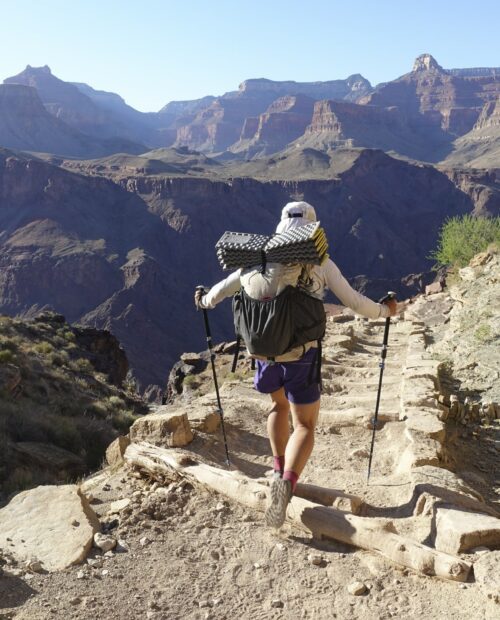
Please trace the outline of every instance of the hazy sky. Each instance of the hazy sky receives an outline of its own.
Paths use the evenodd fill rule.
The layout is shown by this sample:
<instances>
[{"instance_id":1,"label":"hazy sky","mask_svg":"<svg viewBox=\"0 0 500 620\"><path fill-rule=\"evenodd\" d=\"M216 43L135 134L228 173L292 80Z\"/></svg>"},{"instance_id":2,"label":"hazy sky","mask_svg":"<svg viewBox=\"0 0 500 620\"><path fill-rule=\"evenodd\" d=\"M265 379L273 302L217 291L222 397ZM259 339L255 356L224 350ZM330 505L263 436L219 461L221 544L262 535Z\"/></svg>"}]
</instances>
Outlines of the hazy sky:
<instances>
[{"instance_id":1,"label":"hazy sky","mask_svg":"<svg viewBox=\"0 0 500 620\"><path fill-rule=\"evenodd\" d=\"M95 88L119 93L132 106L142 111L156 111L171 100L194 99L208 94L217 95L235 89L245 79L263 77L276 80L319 81L342 78L359 72L374 84L393 79L411 70L414 58L421 53L430 52L444 68L500 66L500 0L426 0L274 0L142 0L0 0L0 81L23 70L27 64L35 66L49 65L56 76L67 81L85 82Z\"/></svg>"}]
</instances>

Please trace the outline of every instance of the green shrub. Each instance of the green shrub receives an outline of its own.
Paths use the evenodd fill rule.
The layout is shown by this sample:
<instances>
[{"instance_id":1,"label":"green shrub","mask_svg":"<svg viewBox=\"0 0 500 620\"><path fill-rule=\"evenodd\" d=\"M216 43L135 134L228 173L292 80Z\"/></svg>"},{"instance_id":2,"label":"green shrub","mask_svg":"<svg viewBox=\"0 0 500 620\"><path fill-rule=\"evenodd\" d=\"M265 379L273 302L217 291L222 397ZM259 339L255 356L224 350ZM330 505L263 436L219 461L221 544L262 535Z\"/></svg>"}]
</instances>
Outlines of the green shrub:
<instances>
[{"instance_id":1,"label":"green shrub","mask_svg":"<svg viewBox=\"0 0 500 620\"><path fill-rule=\"evenodd\" d=\"M15 356L13 352L11 350L7 349L5 350L1 350L0 353L0 364L7 364L12 362L15 360Z\"/></svg>"},{"instance_id":2,"label":"green shrub","mask_svg":"<svg viewBox=\"0 0 500 620\"><path fill-rule=\"evenodd\" d=\"M114 409L122 409L125 407L125 403L123 399L115 395L111 395L108 400L111 408Z\"/></svg>"},{"instance_id":3,"label":"green shrub","mask_svg":"<svg viewBox=\"0 0 500 620\"><path fill-rule=\"evenodd\" d=\"M68 363L69 359L69 357L66 352L62 351L58 352L54 352L50 354L49 358L52 365L59 367L63 366Z\"/></svg>"},{"instance_id":4,"label":"green shrub","mask_svg":"<svg viewBox=\"0 0 500 620\"><path fill-rule=\"evenodd\" d=\"M112 418L112 423L114 428L122 432L127 433L130 427L137 418L131 411L126 410L124 411L120 411L113 413Z\"/></svg>"},{"instance_id":5,"label":"green shrub","mask_svg":"<svg viewBox=\"0 0 500 620\"><path fill-rule=\"evenodd\" d=\"M54 351L54 347L48 342L41 342L34 345L33 349L36 353L44 355L48 355Z\"/></svg>"},{"instance_id":6,"label":"green shrub","mask_svg":"<svg viewBox=\"0 0 500 620\"><path fill-rule=\"evenodd\" d=\"M440 232L437 249L430 256L437 261L437 266L451 266L460 268L466 266L474 255L485 250L491 243L500 244L500 217L488 218L479 218L468 215L461 217L455 217L446 220Z\"/></svg>"},{"instance_id":7,"label":"green shrub","mask_svg":"<svg viewBox=\"0 0 500 620\"><path fill-rule=\"evenodd\" d=\"M0 339L0 349L3 350L9 350L13 352L17 351L18 349L18 344L14 340L6 338L2 339L4 338Z\"/></svg>"},{"instance_id":8,"label":"green shrub","mask_svg":"<svg viewBox=\"0 0 500 620\"><path fill-rule=\"evenodd\" d=\"M72 363L73 368L78 371L83 372L89 372L89 373L94 371L94 369L92 365L88 359L84 358L79 358Z\"/></svg>"}]
</instances>

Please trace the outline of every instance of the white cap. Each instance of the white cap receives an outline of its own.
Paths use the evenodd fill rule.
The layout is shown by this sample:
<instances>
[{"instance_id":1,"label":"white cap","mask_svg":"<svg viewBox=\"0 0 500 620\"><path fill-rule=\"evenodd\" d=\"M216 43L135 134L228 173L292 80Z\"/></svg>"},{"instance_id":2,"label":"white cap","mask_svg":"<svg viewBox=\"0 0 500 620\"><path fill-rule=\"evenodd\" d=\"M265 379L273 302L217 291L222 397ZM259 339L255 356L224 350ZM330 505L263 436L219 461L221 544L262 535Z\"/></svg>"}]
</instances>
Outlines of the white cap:
<instances>
[{"instance_id":1,"label":"white cap","mask_svg":"<svg viewBox=\"0 0 500 620\"><path fill-rule=\"evenodd\" d=\"M316 222L316 215L314 207L308 203L303 201L299 201L295 202L290 202L286 204L281 213L281 220L277 227L276 232L281 233L291 229L306 225L312 222Z\"/></svg>"}]
</instances>

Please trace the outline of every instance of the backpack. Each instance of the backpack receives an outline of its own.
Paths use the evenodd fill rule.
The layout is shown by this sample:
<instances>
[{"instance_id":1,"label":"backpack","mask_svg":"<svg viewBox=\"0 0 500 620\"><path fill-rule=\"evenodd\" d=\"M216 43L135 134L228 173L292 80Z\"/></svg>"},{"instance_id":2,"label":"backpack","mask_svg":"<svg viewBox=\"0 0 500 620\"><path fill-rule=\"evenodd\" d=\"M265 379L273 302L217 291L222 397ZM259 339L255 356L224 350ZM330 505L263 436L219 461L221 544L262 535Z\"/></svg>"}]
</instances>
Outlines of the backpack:
<instances>
[{"instance_id":1,"label":"backpack","mask_svg":"<svg viewBox=\"0 0 500 620\"><path fill-rule=\"evenodd\" d=\"M299 347L295 360L301 358L306 350L304 345L313 341L318 341L318 348L326 330L326 317L323 301L309 294L306 289L307 265L286 265L275 263L269 263L263 268L252 268L243 270L240 277L242 286L239 292L234 295L232 304L235 330L238 342L243 340L252 357L262 358L273 361Z\"/></svg>"}]
</instances>

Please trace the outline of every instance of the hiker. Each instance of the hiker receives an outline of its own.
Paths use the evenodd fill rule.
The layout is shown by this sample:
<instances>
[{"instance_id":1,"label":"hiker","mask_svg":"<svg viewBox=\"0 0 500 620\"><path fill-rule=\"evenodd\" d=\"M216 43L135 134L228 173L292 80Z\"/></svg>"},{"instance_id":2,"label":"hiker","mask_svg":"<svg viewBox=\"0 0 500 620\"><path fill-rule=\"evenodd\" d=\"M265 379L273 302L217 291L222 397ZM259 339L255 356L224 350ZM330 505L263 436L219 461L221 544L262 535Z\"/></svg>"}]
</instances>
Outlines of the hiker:
<instances>
[{"instance_id":1,"label":"hiker","mask_svg":"<svg viewBox=\"0 0 500 620\"><path fill-rule=\"evenodd\" d=\"M315 428L320 408L320 377L314 373L315 359L321 355L318 341L311 341L300 347L275 358L257 359L254 386L259 392L269 394L273 404L267 420L267 429L273 456L274 479L271 486L271 500L266 512L266 523L273 527L281 527L285 519L287 506L295 490L298 479L304 468L313 449ZM396 299L392 299L383 304L376 303L354 290L345 279L333 261L329 258L321 265L299 266L300 278L294 285L300 285L311 296L322 299L326 288L330 289L343 304L359 314L372 319L394 315L397 311ZM246 288L258 269L239 269L211 288L208 293L198 289L195 294L195 303L198 308L212 309L224 299L237 293L243 287L250 296ZM306 202L289 202L283 209L276 233L283 233L316 221L315 209ZM289 417L290 411L292 415L293 431L290 436ZM286 281L287 266L281 271ZM283 283L282 288L291 282Z\"/></svg>"}]
</instances>

